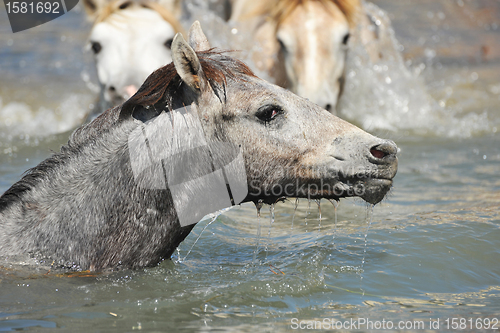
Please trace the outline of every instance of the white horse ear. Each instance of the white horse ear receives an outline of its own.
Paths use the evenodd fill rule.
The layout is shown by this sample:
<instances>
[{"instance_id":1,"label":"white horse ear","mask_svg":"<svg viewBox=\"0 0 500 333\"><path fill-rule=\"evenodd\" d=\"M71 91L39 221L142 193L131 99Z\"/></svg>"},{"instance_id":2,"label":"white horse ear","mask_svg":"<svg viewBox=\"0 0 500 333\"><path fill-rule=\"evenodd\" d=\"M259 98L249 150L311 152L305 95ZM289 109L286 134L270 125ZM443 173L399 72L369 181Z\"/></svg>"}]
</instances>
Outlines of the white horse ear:
<instances>
[{"instance_id":1,"label":"white horse ear","mask_svg":"<svg viewBox=\"0 0 500 333\"><path fill-rule=\"evenodd\" d=\"M185 83L192 89L198 92L201 90L200 86L202 74L202 68L198 57L192 47L188 44L180 33L177 33L173 40L171 49L172 51L172 57L174 65L178 74Z\"/></svg>"},{"instance_id":2,"label":"white horse ear","mask_svg":"<svg viewBox=\"0 0 500 333\"><path fill-rule=\"evenodd\" d=\"M207 38L203 32L199 21L195 21L190 28L188 35L189 37L189 43L192 48L197 52L201 51L205 51L210 49L210 45Z\"/></svg>"}]
</instances>

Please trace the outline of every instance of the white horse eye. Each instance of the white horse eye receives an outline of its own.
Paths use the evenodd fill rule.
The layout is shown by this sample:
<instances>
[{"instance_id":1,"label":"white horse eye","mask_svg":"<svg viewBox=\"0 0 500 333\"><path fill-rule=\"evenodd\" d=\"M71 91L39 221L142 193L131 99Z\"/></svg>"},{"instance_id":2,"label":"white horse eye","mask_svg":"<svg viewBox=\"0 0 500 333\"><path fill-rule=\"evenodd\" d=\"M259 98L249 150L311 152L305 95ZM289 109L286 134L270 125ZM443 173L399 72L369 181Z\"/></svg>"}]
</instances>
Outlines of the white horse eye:
<instances>
[{"instance_id":1,"label":"white horse eye","mask_svg":"<svg viewBox=\"0 0 500 333\"><path fill-rule=\"evenodd\" d=\"M98 54L101 51L102 47L100 43L98 42L91 42L91 48L94 53L94 54Z\"/></svg>"},{"instance_id":2,"label":"white horse eye","mask_svg":"<svg viewBox=\"0 0 500 333\"><path fill-rule=\"evenodd\" d=\"M167 40L164 44L168 49L171 49L171 47L173 40L172 38L171 38Z\"/></svg>"},{"instance_id":3,"label":"white horse eye","mask_svg":"<svg viewBox=\"0 0 500 333\"><path fill-rule=\"evenodd\" d=\"M348 42L350 37L350 33L348 33L344 35L342 43L345 45L347 45Z\"/></svg>"},{"instance_id":4,"label":"white horse eye","mask_svg":"<svg viewBox=\"0 0 500 333\"><path fill-rule=\"evenodd\" d=\"M118 8L122 10L125 9L131 5L132 5L132 2L131 1L127 1L123 3L118 7Z\"/></svg>"},{"instance_id":5,"label":"white horse eye","mask_svg":"<svg viewBox=\"0 0 500 333\"><path fill-rule=\"evenodd\" d=\"M279 37L277 40L279 44L280 48L282 52L287 52L287 49L285 45L281 39Z\"/></svg>"}]
</instances>

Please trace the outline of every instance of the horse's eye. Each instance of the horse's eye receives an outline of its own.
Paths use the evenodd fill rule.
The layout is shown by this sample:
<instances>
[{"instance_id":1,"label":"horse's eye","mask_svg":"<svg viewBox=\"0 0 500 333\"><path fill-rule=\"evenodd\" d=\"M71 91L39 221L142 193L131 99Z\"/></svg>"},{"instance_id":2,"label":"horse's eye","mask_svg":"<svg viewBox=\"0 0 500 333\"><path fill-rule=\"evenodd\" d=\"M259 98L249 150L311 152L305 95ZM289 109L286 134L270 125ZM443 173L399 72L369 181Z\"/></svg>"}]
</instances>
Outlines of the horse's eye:
<instances>
[{"instance_id":1,"label":"horse's eye","mask_svg":"<svg viewBox=\"0 0 500 333\"><path fill-rule=\"evenodd\" d=\"M283 109L281 107L274 105L268 105L263 107L262 107L257 111L256 116L257 118L265 123L268 123L275 119L279 114L283 113Z\"/></svg>"},{"instance_id":2,"label":"horse's eye","mask_svg":"<svg viewBox=\"0 0 500 333\"><path fill-rule=\"evenodd\" d=\"M122 10L127 8L132 5L132 2L131 1L127 1L121 4L120 5L118 8Z\"/></svg>"},{"instance_id":3,"label":"horse's eye","mask_svg":"<svg viewBox=\"0 0 500 333\"><path fill-rule=\"evenodd\" d=\"M168 49L171 49L171 47L173 40L172 38L171 38L167 40L164 44Z\"/></svg>"},{"instance_id":4,"label":"horse's eye","mask_svg":"<svg viewBox=\"0 0 500 333\"><path fill-rule=\"evenodd\" d=\"M279 45L282 52L287 52L287 49L285 45L282 40L278 38L277 40L278 40Z\"/></svg>"},{"instance_id":5,"label":"horse's eye","mask_svg":"<svg viewBox=\"0 0 500 333\"><path fill-rule=\"evenodd\" d=\"M347 45L348 42L350 37L350 33L348 33L344 35L342 43L344 44L342 45Z\"/></svg>"},{"instance_id":6,"label":"horse's eye","mask_svg":"<svg viewBox=\"0 0 500 333\"><path fill-rule=\"evenodd\" d=\"M98 54L101 51L102 47L100 43L98 42L91 42L91 48L94 53L94 54Z\"/></svg>"}]
</instances>

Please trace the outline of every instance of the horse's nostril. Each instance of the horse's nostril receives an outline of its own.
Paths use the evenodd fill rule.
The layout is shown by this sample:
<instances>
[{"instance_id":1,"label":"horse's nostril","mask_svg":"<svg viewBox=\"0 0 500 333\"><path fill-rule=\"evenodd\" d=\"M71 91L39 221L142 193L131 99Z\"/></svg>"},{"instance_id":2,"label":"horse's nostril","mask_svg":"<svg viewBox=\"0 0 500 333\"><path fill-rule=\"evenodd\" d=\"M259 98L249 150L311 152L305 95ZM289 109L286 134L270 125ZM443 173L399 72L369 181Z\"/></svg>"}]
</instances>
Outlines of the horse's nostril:
<instances>
[{"instance_id":1,"label":"horse's nostril","mask_svg":"<svg viewBox=\"0 0 500 333\"><path fill-rule=\"evenodd\" d=\"M373 146L370 150L370 154L371 152L372 156L378 159L381 159L389 155L396 155L398 149L395 143L391 141L387 141L383 143L375 146Z\"/></svg>"},{"instance_id":2,"label":"horse's nostril","mask_svg":"<svg viewBox=\"0 0 500 333\"><path fill-rule=\"evenodd\" d=\"M111 92L115 92L116 90L117 89L113 86L109 86L108 90Z\"/></svg>"},{"instance_id":3,"label":"horse's nostril","mask_svg":"<svg viewBox=\"0 0 500 333\"><path fill-rule=\"evenodd\" d=\"M375 157L379 159L380 159L384 158L387 154L382 151L379 150L375 148L372 148L370 151L371 154Z\"/></svg>"},{"instance_id":4,"label":"horse's nostril","mask_svg":"<svg viewBox=\"0 0 500 333\"><path fill-rule=\"evenodd\" d=\"M331 112L332 107L331 104L326 104L325 109L330 112Z\"/></svg>"}]
</instances>

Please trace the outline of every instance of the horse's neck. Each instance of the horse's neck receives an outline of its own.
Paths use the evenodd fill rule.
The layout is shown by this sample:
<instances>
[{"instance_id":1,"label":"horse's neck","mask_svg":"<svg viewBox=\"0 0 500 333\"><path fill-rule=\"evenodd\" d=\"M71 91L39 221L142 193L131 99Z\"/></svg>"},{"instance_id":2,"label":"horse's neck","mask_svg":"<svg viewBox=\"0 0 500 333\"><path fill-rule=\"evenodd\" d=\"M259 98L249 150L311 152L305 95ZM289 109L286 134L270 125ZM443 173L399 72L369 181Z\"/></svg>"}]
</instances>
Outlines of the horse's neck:
<instances>
[{"instance_id":1,"label":"horse's neck","mask_svg":"<svg viewBox=\"0 0 500 333\"><path fill-rule=\"evenodd\" d=\"M117 126L118 119L121 106L116 106L115 108L109 109L101 114L90 123L83 125L77 129L72 133L68 143L70 145L79 145L90 139L93 139L99 136L104 131L109 131L113 127Z\"/></svg>"},{"instance_id":2,"label":"horse's neck","mask_svg":"<svg viewBox=\"0 0 500 333\"><path fill-rule=\"evenodd\" d=\"M127 145L128 134L137 126L131 121L127 121L106 129L104 123L100 135L87 135L97 131L93 126L76 131L68 147L63 147L60 153L51 158L55 161L50 169L44 171L45 175L36 181L30 190L23 192L19 199L0 213L2 228L0 232L0 242L4 241L0 248L5 253L38 251L49 256L61 257L78 261L83 266L105 267L114 258L119 258L124 263L133 256L143 265L147 265L149 260L158 260L159 256L169 255L171 244L179 245L179 229L169 190L158 191L146 190L137 186L132 173ZM148 248L144 250L143 261L131 254L134 250L128 247L141 247L137 244L147 244ZM94 259L103 261L95 263L88 261ZM122 243L129 239L133 244ZM151 234L155 234L155 240L151 240ZM133 260L126 265L134 265Z\"/></svg>"}]
</instances>

